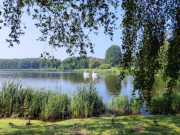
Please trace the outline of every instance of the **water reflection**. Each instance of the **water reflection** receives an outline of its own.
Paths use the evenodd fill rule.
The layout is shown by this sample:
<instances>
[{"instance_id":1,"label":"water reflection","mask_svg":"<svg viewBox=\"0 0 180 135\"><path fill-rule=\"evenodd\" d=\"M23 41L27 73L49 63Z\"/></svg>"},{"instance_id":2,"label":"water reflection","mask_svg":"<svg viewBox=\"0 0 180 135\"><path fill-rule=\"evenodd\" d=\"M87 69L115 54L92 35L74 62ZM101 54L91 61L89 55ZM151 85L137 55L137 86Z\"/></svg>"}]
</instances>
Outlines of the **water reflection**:
<instances>
[{"instance_id":1,"label":"water reflection","mask_svg":"<svg viewBox=\"0 0 180 135\"><path fill-rule=\"evenodd\" d=\"M98 76L92 76L92 78L93 82L97 82L99 78Z\"/></svg>"},{"instance_id":2,"label":"water reflection","mask_svg":"<svg viewBox=\"0 0 180 135\"><path fill-rule=\"evenodd\" d=\"M108 75L110 76L106 76L104 80L108 91L115 95L119 95L121 91L121 84L119 80L119 78L120 77L116 76Z\"/></svg>"},{"instance_id":3,"label":"water reflection","mask_svg":"<svg viewBox=\"0 0 180 135\"><path fill-rule=\"evenodd\" d=\"M88 74L84 74L84 79L85 81L90 78L90 75Z\"/></svg>"},{"instance_id":4,"label":"water reflection","mask_svg":"<svg viewBox=\"0 0 180 135\"><path fill-rule=\"evenodd\" d=\"M55 89L59 88L61 91L69 93L77 88L77 86L80 86L92 83L94 83L99 93L103 98L105 101L109 101L111 96L116 96L120 94L128 96L130 98L132 93L133 87L133 80L134 80L132 76L128 76L123 79L125 80L119 81L119 76L111 75L99 75L97 78L96 76L92 77L91 75L85 77L83 73L73 72L48 72L42 71L44 72L34 71L0 71L0 81L9 81L19 80L21 81L23 86L25 87L25 86L29 85L36 88L41 88L45 87L46 88ZM157 78L157 83L154 84L154 89L155 87L156 91L152 91L152 94L154 94L165 87L163 81ZM175 88L179 90L180 86L180 85L179 85ZM136 96L138 96L138 93L136 93ZM0 86L1 88L1 84L0 82Z\"/></svg>"},{"instance_id":5,"label":"water reflection","mask_svg":"<svg viewBox=\"0 0 180 135\"><path fill-rule=\"evenodd\" d=\"M120 91L127 88L124 87L130 83L126 79L126 84L125 81L122 89L122 87L118 76L106 75L93 76L89 75L90 76L82 74L84 73L70 72L48 72L42 71L44 72L34 71L0 71L0 80L4 80L9 81L9 80L13 81L17 79L18 77L24 86L29 85L38 88L46 87L54 89L55 88L61 88L61 92L62 91L68 92L77 88L77 86L79 86L85 84L95 83L96 86L99 91L103 97L104 98L109 99L109 97L114 95L118 95L122 92Z\"/></svg>"},{"instance_id":6,"label":"water reflection","mask_svg":"<svg viewBox=\"0 0 180 135\"><path fill-rule=\"evenodd\" d=\"M126 77L122 80L122 84L125 89L127 86L127 80L128 82L127 77Z\"/></svg>"}]
</instances>

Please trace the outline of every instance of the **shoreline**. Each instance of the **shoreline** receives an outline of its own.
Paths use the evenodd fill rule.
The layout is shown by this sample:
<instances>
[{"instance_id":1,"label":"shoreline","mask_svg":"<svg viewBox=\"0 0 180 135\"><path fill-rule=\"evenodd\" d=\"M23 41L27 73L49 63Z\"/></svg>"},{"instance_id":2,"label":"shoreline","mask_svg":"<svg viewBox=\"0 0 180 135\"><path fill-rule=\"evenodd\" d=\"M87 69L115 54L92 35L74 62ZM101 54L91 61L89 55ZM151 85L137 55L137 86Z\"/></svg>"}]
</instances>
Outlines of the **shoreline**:
<instances>
[{"instance_id":1,"label":"shoreline","mask_svg":"<svg viewBox=\"0 0 180 135\"><path fill-rule=\"evenodd\" d=\"M120 70L118 69L79 69L67 70L53 69L0 69L0 71L53 71L57 72L61 71L64 72L68 71L75 72L82 72L82 73L86 70L88 72L92 73L94 71L98 73L100 75L120 75ZM126 75L128 76L132 76L132 74L127 73Z\"/></svg>"}]
</instances>

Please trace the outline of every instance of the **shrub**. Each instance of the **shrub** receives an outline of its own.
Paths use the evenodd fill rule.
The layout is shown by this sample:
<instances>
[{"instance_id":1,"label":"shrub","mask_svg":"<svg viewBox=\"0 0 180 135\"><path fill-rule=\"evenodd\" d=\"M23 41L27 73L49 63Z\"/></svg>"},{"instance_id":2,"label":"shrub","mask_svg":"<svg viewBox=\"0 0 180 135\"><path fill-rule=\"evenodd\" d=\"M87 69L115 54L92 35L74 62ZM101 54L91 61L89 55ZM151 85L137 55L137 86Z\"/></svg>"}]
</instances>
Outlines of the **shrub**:
<instances>
[{"instance_id":1,"label":"shrub","mask_svg":"<svg viewBox=\"0 0 180 135\"><path fill-rule=\"evenodd\" d=\"M130 101L129 108L130 114L139 114L140 110L142 107L142 102L137 98L131 98Z\"/></svg>"},{"instance_id":2,"label":"shrub","mask_svg":"<svg viewBox=\"0 0 180 135\"><path fill-rule=\"evenodd\" d=\"M110 69L111 67L111 65L109 64L102 64L98 67L101 69Z\"/></svg>"},{"instance_id":3,"label":"shrub","mask_svg":"<svg viewBox=\"0 0 180 135\"><path fill-rule=\"evenodd\" d=\"M163 93L160 93L154 96L153 97L151 101L150 112L153 114L166 114L167 110L167 108L170 108L166 106L169 104L167 104L167 100L165 96L164 97ZM174 92L172 94L172 102L170 107L171 111L171 113L175 113L180 112L180 93Z\"/></svg>"}]
</instances>

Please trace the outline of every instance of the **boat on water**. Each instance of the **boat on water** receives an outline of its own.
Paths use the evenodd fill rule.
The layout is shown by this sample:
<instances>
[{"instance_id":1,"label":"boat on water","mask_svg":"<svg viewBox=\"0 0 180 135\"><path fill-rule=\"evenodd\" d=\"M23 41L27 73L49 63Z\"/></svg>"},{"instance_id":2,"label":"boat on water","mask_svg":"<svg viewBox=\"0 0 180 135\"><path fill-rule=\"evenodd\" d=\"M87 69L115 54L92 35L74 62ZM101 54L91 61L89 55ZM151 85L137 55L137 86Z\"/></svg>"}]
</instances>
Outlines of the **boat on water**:
<instances>
[{"instance_id":1,"label":"boat on water","mask_svg":"<svg viewBox=\"0 0 180 135\"><path fill-rule=\"evenodd\" d=\"M93 71L92 73L92 77L98 77L98 73L97 73Z\"/></svg>"}]
</instances>

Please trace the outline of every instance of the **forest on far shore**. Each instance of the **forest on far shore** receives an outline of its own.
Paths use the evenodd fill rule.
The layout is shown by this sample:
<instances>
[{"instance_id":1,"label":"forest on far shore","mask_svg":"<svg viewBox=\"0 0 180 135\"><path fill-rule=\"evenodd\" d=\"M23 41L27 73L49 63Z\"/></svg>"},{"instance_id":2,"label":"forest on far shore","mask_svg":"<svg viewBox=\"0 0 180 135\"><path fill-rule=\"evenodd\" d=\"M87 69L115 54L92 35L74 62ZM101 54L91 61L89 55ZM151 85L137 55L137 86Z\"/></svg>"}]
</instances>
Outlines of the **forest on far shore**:
<instances>
[{"instance_id":1,"label":"forest on far shore","mask_svg":"<svg viewBox=\"0 0 180 135\"><path fill-rule=\"evenodd\" d=\"M121 53L120 47L117 45L113 45L107 49L105 56L105 58L103 59L92 57L84 57L86 58L80 57L75 57L67 58L61 61L61 60L56 59L50 60L42 58L32 58L14 59L0 59L0 69L37 69L48 68L52 68L57 67L55 68L63 70L82 69L96 69L94 68L103 69L109 69L112 67L116 67L120 64L122 56ZM135 56L134 59L134 63L135 65L136 58Z\"/></svg>"}]
</instances>

